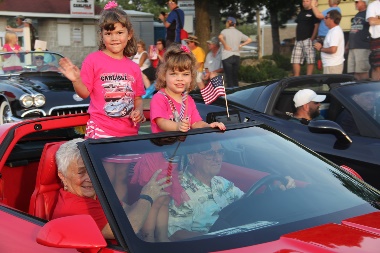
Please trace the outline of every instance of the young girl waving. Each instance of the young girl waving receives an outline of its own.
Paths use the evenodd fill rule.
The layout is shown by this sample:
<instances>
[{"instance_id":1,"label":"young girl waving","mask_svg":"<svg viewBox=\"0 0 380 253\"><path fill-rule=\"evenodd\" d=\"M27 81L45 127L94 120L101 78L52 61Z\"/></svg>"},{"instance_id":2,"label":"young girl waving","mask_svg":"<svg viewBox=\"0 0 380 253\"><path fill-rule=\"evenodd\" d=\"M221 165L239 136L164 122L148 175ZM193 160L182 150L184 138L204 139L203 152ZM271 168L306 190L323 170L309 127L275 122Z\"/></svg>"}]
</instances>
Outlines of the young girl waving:
<instances>
[{"instance_id":1,"label":"young girl waving","mask_svg":"<svg viewBox=\"0 0 380 253\"><path fill-rule=\"evenodd\" d=\"M134 37L132 25L126 13L119 7L115 1L110 1L104 8L100 16L99 23L100 40L99 45L99 50L88 55L82 64L81 70L71 62L67 57L60 60L61 71L66 77L72 81L75 90L78 95L83 98L90 96L91 100L88 111L90 116L86 129L86 138L92 138L115 137L134 135L138 134L139 123L145 121L143 113L143 105L141 96L145 94L145 90L142 80L141 71L138 65L132 62L129 58L136 53L136 41Z\"/></svg>"},{"instance_id":2,"label":"young girl waving","mask_svg":"<svg viewBox=\"0 0 380 253\"><path fill-rule=\"evenodd\" d=\"M151 101L150 108L150 112L151 128L153 133L168 131L178 131L186 132L190 129L207 127L218 128L222 130L226 129L224 124L220 122L214 122L210 124L203 121L199 114L194 101L187 93L195 88L197 71L196 64L196 59L187 47L178 44L174 44L165 52L163 62L158 68L156 86L159 92L154 95Z\"/></svg>"}]
</instances>

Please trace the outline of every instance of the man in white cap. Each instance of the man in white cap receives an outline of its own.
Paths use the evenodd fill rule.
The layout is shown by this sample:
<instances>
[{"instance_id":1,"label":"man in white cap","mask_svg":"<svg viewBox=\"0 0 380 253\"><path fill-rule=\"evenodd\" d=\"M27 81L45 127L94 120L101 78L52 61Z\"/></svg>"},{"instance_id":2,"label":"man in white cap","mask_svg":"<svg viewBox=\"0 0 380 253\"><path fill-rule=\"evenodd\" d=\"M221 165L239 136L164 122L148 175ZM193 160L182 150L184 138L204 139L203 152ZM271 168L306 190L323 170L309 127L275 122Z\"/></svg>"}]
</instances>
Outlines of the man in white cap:
<instances>
[{"instance_id":1,"label":"man in white cap","mask_svg":"<svg viewBox=\"0 0 380 253\"><path fill-rule=\"evenodd\" d=\"M325 119L320 115L320 111L319 111L321 103L326 99L326 95L317 95L313 90L309 89L298 90L293 99L294 103L295 103L296 111L293 115L293 117L289 119L294 122L307 125L311 120L318 120Z\"/></svg>"}]
</instances>

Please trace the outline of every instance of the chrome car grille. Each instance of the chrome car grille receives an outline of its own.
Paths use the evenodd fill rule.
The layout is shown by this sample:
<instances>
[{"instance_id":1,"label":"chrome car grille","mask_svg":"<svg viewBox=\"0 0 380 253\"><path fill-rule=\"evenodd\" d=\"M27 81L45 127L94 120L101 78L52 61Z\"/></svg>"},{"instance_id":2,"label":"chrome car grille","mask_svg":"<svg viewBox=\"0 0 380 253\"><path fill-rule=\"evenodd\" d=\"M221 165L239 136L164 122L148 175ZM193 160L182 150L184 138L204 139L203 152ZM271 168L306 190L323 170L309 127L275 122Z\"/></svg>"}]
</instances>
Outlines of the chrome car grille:
<instances>
[{"instance_id":1,"label":"chrome car grille","mask_svg":"<svg viewBox=\"0 0 380 253\"><path fill-rule=\"evenodd\" d=\"M74 114L87 113L88 109L88 105L82 105L84 106L76 107L57 107L53 108L49 111L49 115L52 116L56 116Z\"/></svg>"}]
</instances>

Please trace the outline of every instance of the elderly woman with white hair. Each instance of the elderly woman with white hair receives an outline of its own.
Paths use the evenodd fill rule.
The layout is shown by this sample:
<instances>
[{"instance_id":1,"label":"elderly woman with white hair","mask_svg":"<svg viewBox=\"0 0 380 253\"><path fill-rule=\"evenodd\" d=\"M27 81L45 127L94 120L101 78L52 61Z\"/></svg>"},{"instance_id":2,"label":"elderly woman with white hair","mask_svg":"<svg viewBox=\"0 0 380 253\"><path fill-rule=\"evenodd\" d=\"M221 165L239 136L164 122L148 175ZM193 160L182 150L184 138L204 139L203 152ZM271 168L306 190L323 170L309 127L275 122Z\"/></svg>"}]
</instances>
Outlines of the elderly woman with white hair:
<instances>
[{"instance_id":1,"label":"elderly woman with white hair","mask_svg":"<svg viewBox=\"0 0 380 253\"><path fill-rule=\"evenodd\" d=\"M87 214L92 216L103 235L107 239L114 239L113 233L104 213L82 159L77 144L84 140L79 138L62 144L56 154L56 159L58 170L58 177L62 180L63 186L60 190L58 200L52 217L53 219L68 216L82 214ZM166 182L167 178L156 180L160 170L158 170L152 177L148 183L142 188L139 200L131 207L123 203L123 207L128 217L132 227L137 234L144 224L153 203L157 198L169 194L163 190L172 184Z\"/></svg>"}]
</instances>

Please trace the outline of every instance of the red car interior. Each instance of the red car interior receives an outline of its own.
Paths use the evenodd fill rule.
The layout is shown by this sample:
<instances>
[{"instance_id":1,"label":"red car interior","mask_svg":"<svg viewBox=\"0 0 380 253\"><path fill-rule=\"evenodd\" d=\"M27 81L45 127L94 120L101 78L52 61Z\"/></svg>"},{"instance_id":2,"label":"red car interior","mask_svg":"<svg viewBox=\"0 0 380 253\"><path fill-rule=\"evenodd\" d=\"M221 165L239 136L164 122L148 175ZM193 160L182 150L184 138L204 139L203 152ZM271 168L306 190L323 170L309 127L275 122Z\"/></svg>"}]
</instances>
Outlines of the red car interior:
<instances>
[{"instance_id":1,"label":"red car interior","mask_svg":"<svg viewBox=\"0 0 380 253\"><path fill-rule=\"evenodd\" d=\"M56 204L59 190L62 186L61 181L58 176L55 155L58 149L64 142L56 142L52 143L45 144L45 145L38 168L35 188L33 193L30 199L29 213L33 215L43 219L50 220L53 211Z\"/></svg>"}]
</instances>

